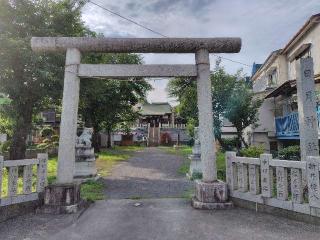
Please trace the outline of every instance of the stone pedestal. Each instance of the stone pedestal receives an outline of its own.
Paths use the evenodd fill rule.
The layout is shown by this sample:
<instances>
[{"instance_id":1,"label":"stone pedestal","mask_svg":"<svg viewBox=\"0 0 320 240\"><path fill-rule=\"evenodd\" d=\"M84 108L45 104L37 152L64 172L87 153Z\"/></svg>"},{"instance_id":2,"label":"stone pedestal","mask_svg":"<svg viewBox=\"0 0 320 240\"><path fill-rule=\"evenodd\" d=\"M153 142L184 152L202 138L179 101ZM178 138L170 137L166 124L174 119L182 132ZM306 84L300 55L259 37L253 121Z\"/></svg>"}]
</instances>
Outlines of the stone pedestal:
<instances>
[{"instance_id":1,"label":"stone pedestal","mask_svg":"<svg viewBox=\"0 0 320 240\"><path fill-rule=\"evenodd\" d=\"M192 200L192 206L197 209L204 209L208 210L213 209L227 209L233 207L233 206L232 202L228 202L228 197L227 184L221 181L216 181L208 183L204 182L200 180L196 180L195 183L195 195Z\"/></svg>"},{"instance_id":2,"label":"stone pedestal","mask_svg":"<svg viewBox=\"0 0 320 240\"><path fill-rule=\"evenodd\" d=\"M55 214L74 213L78 211L80 207L81 200L80 195L80 184L73 183L71 184L54 184L46 187L44 195L44 205L41 209L41 212L46 213Z\"/></svg>"},{"instance_id":3,"label":"stone pedestal","mask_svg":"<svg viewBox=\"0 0 320 240\"><path fill-rule=\"evenodd\" d=\"M74 179L84 181L88 180L97 178L96 160L94 152L94 149L90 146L86 146L82 145L80 146L76 146L75 163L75 168Z\"/></svg>"},{"instance_id":4,"label":"stone pedestal","mask_svg":"<svg viewBox=\"0 0 320 240\"><path fill-rule=\"evenodd\" d=\"M191 159L189 172L187 175L191 178L193 177L194 173L198 173L202 174L202 170L201 153L201 148L200 144L198 127L195 127L194 132L194 145L192 149L192 154L190 155L189 156L190 161Z\"/></svg>"},{"instance_id":5,"label":"stone pedestal","mask_svg":"<svg viewBox=\"0 0 320 240\"><path fill-rule=\"evenodd\" d=\"M189 157L190 161L191 159L190 165L190 169L188 175L190 178L196 173L202 174L202 168L201 155L199 155L191 154Z\"/></svg>"}]
</instances>

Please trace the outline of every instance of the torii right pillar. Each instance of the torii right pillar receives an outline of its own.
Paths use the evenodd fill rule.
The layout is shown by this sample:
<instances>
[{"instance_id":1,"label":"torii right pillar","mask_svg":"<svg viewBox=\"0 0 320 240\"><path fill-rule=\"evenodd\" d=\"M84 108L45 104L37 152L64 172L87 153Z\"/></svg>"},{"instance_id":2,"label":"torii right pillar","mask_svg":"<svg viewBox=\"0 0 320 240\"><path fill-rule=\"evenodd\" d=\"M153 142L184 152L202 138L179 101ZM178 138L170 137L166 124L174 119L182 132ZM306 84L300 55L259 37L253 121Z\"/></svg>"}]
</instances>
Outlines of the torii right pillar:
<instances>
[{"instance_id":1,"label":"torii right pillar","mask_svg":"<svg viewBox=\"0 0 320 240\"><path fill-rule=\"evenodd\" d=\"M201 146L201 160L203 168L202 170L204 179L195 181L195 195L192 200L192 206L197 209L224 209L232 207L232 203L228 201L227 183L217 180L216 155L216 150L214 134L213 122L212 99L212 89L210 75L210 66L209 53L207 49L203 48L196 52L195 56L197 71L197 95L198 101L199 123L199 135Z\"/></svg>"}]
</instances>

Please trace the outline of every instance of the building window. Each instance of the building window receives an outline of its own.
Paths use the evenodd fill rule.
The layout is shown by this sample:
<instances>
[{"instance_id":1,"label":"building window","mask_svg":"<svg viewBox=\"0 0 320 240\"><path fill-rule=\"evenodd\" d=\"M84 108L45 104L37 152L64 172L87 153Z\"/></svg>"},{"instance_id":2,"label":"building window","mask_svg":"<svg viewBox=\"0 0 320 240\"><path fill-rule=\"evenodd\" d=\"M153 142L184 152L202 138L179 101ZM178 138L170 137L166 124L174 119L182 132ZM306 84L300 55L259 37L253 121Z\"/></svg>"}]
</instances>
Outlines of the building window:
<instances>
[{"instance_id":1,"label":"building window","mask_svg":"<svg viewBox=\"0 0 320 240\"><path fill-rule=\"evenodd\" d=\"M277 81L277 70L275 69L270 73L268 75L268 86L271 87L276 85Z\"/></svg>"}]
</instances>

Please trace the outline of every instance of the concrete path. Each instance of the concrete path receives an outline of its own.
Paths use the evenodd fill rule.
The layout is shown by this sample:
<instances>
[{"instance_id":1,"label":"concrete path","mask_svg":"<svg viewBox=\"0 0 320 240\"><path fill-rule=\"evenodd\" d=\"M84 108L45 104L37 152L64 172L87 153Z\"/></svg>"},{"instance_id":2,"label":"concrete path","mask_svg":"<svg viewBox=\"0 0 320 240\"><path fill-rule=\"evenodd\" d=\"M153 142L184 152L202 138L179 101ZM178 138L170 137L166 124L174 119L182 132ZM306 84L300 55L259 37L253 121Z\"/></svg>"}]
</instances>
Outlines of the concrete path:
<instances>
[{"instance_id":1,"label":"concrete path","mask_svg":"<svg viewBox=\"0 0 320 240\"><path fill-rule=\"evenodd\" d=\"M197 240L263 240L279 240L286 239L295 240L302 239L307 240L311 239L318 240L320 235L320 227L307 224L265 214L257 213L243 209L235 209L224 211L201 211L191 208L189 201L182 199L147 199L139 201L126 199L124 200L116 200L100 201L86 211L76 223L51 237L50 240ZM140 203L141 205L136 207L134 203Z\"/></svg>"},{"instance_id":2,"label":"concrete path","mask_svg":"<svg viewBox=\"0 0 320 240\"><path fill-rule=\"evenodd\" d=\"M180 197L192 187L191 183L177 173L183 159L175 155L171 155L158 148L149 148L138 153L128 161L114 168L113 173L105 180L107 187L105 192L107 200L97 202L80 215L26 215L0 224L0 239L17 240L155 240L193 240L197 239L206 240L233 240L238 239L249 240L279 240L284 239L293 240L304 239L308 240L319 239L320 233L320 226L312 225L283 218L239 208L223 211L200 211L192 208L188 199L172 197Z\"/></svg>"},{"instance_id":3,"label":"concrete path","mask_svg":"<svg viewBox=\"0 0 320 240\"><path fill-rule=\"evenodd\" d=\"M118 165L113 169L112 174L105 179L106 190L105 193L107 199L121 199L156 198L164 198L181 197L186 195L186 193L193 189L193 183L185 178L186 177L178 173L179 167L183 164L184 160L181 156L169 154L163 149L154 147L150 147L138 152L131 158L129 160Z\"/></svg>"}]
</instances>

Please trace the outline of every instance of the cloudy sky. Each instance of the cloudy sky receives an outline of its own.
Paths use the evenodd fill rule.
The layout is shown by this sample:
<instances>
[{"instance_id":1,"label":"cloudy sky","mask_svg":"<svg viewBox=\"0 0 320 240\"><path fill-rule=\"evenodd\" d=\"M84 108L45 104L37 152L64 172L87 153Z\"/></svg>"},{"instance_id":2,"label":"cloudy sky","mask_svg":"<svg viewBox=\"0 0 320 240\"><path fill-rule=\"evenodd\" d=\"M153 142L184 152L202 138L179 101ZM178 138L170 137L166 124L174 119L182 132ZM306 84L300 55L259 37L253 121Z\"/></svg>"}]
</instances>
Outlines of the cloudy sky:
<instances>
[{"instance_id":1,"label":"cloudy sky","mask_svg":"<svg viewBox=\"0 0 320 240\"><path fill-rule=\"evenodd\" d=\"M92 0L92 1L111 10L136 21L158 32L170 37L242 37L242 46L241 53L221 55L250 66L253 62L262 63L271 51L284 47L287 41L292 37L311 15L320 13L320 0L202 0L119 0L115 1L107 0ZM91 29L102 33L107 37L160 37L155 34L107 12L89 2L83 10L83 19ZM143 54L144 62L148 64L194 63L194 54ZM169 80L150 81L155 89L149 93L148 100L154 102L167 101L166 85ZM222 63L229 73L234 73L242 67L244 72L250 75L251 67L228 61L223 59ZM217 57L212 55L211 62Z\"/></svg>"}]
</instances>

